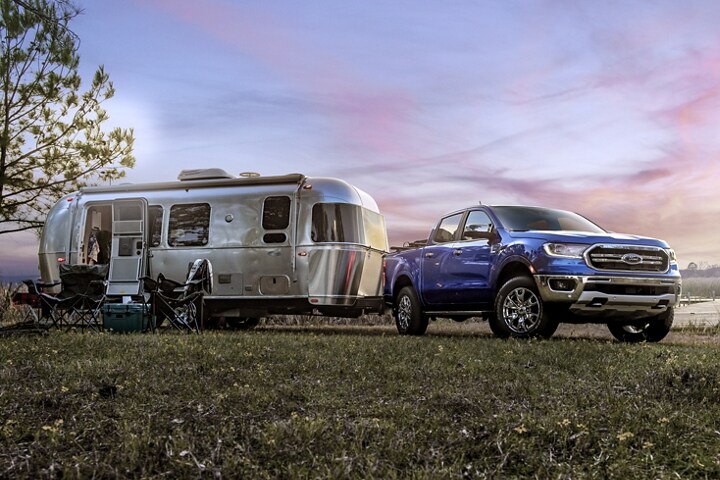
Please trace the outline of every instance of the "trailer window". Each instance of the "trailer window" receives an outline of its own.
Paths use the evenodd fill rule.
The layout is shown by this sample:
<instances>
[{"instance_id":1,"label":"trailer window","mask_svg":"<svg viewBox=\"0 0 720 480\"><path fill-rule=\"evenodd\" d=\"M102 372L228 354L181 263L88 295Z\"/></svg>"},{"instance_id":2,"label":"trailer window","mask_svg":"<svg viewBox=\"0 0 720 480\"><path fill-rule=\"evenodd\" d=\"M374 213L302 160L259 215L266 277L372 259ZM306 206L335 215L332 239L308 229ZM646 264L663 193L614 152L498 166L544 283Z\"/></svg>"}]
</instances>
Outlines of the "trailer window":
<instances>
[{"instance_id":1,"label":"trailer window","mask_svg":"<svg viewBox=\"0 0 720 480\"><path fill-rule=\"evenodd\" d=\"M365 244L373 248L384 251L388 251L388 246L384 218L382 215L367 209L363 209L363 216L365 235Z\"/></svg>"},{"instance_id":2,"label":"trailer window","mask_svg":"<svg viewBox=\"0 0 720 480\"><path fill-rule=\"evenodd\" d=\"M274 196L272 197L267 197L264 203L262 225L265 230L280 230L285 229L289 226L290 210L290 206L291 202L289 197L285 196Z\"/></svg>"},{"instance_id":3,"label":"trailer window","mask_svg":"<svg viewBox=\"0 0 720 480\"><path fill-rule=\"evenodd\" d=\"M202 246L207 244L209 236L210 204L197 204L175 205L170 208L168 242L170 246Z\"/></svg>"},{"instance_id":4,"label":"trailer window","mask_svg":"<svg viewBox=\"0 0 720 480\"><path fill-rule=\"evenodd\" d=\"M312 216L312 222L311 239L315 242L332 242L361 243L360 233L362 217L359 205L345 204L326 203L313 205Z\"/></svg>"},{"instance_id":5,"label":"trailer window","mask_svg":"<svg viewBox=\"0 0 720 480\"><path fill-rule=\"evenodd\" d=\"M290 197L284 196L272 196L265 199L263 208L262 227L266 230L284 230L289 226L290 216L290 210L291 202ZM263 240L264 243L282 243L286 242L287 238L286 234L282 232L264 233Z\"/></svg>"},{"instance_id":6,"label":"trailer window","mask_svg":"<svg viewBox=\"0 0 720 480\"><path fill-rule=\"evenodd\" d=\"M154 205L148 207L148 227L150 245L151 247L159 246L161 241L161 237L163 214L163 210L162 206Z\"/></svg>"},{"instance_id":7,"label":"trailer window","mask_svg":"<svg viewBox=\"0 0 720 480\"><path fill-rule=\"evenodd\" d=\"M138 205L124 204L116 204L114 209L115 221L134 221L143 218L142 212L142 208Z\"/></svg>"}]
</instances>

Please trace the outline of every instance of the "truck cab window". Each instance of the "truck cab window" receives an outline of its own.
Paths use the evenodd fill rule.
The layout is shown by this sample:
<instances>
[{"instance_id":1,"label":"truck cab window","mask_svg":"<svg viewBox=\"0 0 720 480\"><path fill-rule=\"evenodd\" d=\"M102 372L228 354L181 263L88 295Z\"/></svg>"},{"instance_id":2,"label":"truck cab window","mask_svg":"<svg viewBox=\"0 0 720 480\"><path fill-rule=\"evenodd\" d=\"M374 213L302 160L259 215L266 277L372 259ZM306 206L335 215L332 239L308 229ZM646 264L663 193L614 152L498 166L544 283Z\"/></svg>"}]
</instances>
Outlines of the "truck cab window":
<instances>
[{"instance_id":1,"label":"truck cab window","mask_svg":"<svg viewBox=\"0 0 720 480\"><path fill-rule=\"evenodd\" d=\"M205 246L208 242L209 234L210 212L210 205L206 203L196 204L175 205L170 208L168 235L168 244L173 247L186 246Z\"/></svg>"},{"instance_id":2,"label":"truck cab window","mask_svg":"<svg viewBox=\"0 0 720 480\"><path fill-rule=\"evenodd\" d=\"M289 196L272 196L266 198L263 206L262 227L266 230L284 230L289 226L290 218L290 211L291 201ZM284 243L287 239L287 235L283 232L264 233L263 240L266 243Z\"/></svg>"},{"instance_id":3,"label":"truck cab window","mask_svg":"<svg viewBox=\"0 0 720 480\"><path fill-rule=\"evenodd\" d=\"M462 238L464 240L472 240L482 238L482 234L486 234L492 231L493 225L488 215L484 211L478 210L470 212L466 221ZM483 237L487 239L487 236Z\"/></svg>"},{"instance_id":4,"label":"truck cab window","mask_svg":"<svg viewBox=\"0 0 720 480\"><path fill-rule=\"evenodd\" d=\"M457 230L462 219L463 214L462 213L454 215L442 219L433 236L433 242L438 243L445 243L453 241Z\"/></svg>"},{"instance_id":5,"label":"truck cab window","mask_svg":"<svg viewBox=\"0 0 720 480\"><path fill-rule=\"evenodd\" d=\"M360 233L361 229L362 215L359 206L350 204L336 203L321 203L313 205L312 216L311 239L315 242L328 242L361 243Z\"/></svg>"}]
</instances>

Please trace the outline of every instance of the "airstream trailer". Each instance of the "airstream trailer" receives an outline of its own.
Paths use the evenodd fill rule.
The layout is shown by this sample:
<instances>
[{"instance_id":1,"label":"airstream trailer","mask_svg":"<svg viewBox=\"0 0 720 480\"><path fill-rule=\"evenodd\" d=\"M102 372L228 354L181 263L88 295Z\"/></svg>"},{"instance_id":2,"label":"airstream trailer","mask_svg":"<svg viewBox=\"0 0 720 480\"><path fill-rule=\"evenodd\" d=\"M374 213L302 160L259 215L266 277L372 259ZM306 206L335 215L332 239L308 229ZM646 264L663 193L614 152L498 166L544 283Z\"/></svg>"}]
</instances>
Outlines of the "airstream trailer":
<instances>
[{"instance_id":1,"label":"airstream trailer","mask_svg":"<svg viewBox=\"0 0 720 480\"><path fill-rule=\"evenodd\" d=\"M376 203L370 195L340 179L307 177L301 174L278 176L243 175L235 177L219 169L181 171L177 181L172 182L89 187L64 197L50 210L40 239L39 262L42 279L45 283L59 281L59 264L108 263L107 295L141 295L143 276L154 278L161 273L168 278L184 280L190 263L199 258L208 259L212 265L213 291L205 297L205 313L231 321L254 323L257 318L270 314L307 314L355 317L363 313L380 312L382 308L381 278L383 255L388 249L384 220Z\"/></svg>"}]
</instances>

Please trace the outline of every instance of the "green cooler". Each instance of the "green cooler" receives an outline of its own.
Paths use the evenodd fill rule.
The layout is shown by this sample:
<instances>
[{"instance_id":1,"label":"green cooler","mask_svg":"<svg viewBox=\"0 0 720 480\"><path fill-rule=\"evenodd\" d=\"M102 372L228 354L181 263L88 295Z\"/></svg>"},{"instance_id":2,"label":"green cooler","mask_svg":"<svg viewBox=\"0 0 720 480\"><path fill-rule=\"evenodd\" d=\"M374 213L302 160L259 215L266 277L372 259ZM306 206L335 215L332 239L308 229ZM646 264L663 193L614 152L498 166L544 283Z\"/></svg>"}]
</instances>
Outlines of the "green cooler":
<instances>
[{"instance_id":1,"label":"green cooler","mask_svg":"<svg viewBox=\"0 0 720 480\"><path fill-rule=\"evenodd\" d=\"M148 310L149 306L138 303L109 303L102 306L103 320L103 325L105 330L116 332L141 332L148 329L151 315Z\"/></svg>"}]
</instances>

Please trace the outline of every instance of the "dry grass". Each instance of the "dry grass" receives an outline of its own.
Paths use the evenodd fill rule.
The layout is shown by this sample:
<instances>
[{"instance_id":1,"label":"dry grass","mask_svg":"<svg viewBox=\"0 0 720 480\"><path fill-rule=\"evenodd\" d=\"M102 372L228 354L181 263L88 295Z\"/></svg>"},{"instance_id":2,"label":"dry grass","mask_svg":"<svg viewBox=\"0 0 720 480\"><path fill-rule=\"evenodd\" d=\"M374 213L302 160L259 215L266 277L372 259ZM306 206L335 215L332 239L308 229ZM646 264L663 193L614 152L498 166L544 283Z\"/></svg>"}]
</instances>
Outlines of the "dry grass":
<instances>
[{"instance_id":1,"label":"dry grass","mask_svg":"<svg viewBox=\"0 0 720 480\"><path fill-rule=\"evenodd\" d=\"M549 341L499 341L482 332L460 336L438 324L423 338L398 337L389 326L331 327L265 326L254 332L209 332L199 336L164 332L158 335L79 334L54 332L44 337L0 338L0 477L27 478L92 477L109 478L194 478L206 476L233 478L646 478L706 478L720 476L716 420L720 414L720 353L716 347L669 345L621 345L605 339L562 338Z\"/></svg>"},{"instance_id":2,"label":"dry grass","mask_svg":"<svg viewBox=\"0 0 720 480\"><path fill-rule=\"evenodd\" d=\"M493 338L485 322L433 322L425 338L398 337L390 317L369 316L354 320L307 317L273 317L252 332L207 332L197 337L164 330L157 334L85 334L51 331L48 335L0 337L0 478L420 478L716 478L720 476L717 422L720 412L719 335L715 332L673 331L663 344L625 345L612 341L604 326L566 326L550 341L503 341ZM6 317L17 314L7 304L8 293L0 291Z\"/></svg>"}]
</instances>

